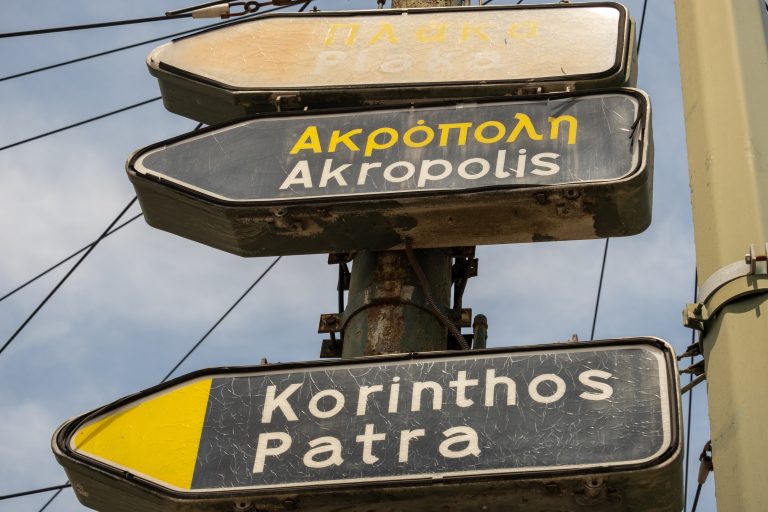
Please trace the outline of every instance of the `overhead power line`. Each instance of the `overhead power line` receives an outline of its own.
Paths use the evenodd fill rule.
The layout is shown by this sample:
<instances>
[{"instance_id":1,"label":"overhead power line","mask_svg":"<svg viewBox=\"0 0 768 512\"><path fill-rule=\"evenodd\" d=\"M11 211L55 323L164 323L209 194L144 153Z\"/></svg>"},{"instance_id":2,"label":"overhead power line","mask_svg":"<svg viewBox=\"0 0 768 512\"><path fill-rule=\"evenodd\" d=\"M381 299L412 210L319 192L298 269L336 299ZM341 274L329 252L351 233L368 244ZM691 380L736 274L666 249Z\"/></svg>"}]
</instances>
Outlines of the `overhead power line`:
<instances>
[{"instance_id":1,"label":"overhead power line","mask_svg":"<svg viewBox=\"0 0 768 512\"><path fill-rule=\"evenodd\" d=\"M155 102L163 98L158 96L109 112L90 118L50 131L31 137L0 147L0 151L8 149L52 135L77 127L102 119ZM300 12L304 10L313 0L309 0L304 2ZM280 8L288 7L294 4Z\"/></svg>"},{"instance_id":2,"label":"overhead power line","mask_svg":"<svg viewBox=\"0 0 768 512\"><path fill-rule=\"evenodd\" d=\"M134 203L138 198L134 196L111 223L101 235L87 250L59 282L43 300L0 348L0 354L2 354L50 299L60 288L95 248L101 240L103 240L122 217Z\"/></svg>"},{"instance_id":3,"label":"overhead power line","mask_svg":"<svg viewBox=\"0 0 768 512\"><path fill-rule=\"evenodd\" d=\"M72 486L68 483L66 484L60 485L42 488L21 492L5 495L0 496L0 501L15 498L27 496L57 490L62 490Z\"/></svg>"},{"instance_id":4,"label":"overhead power line","mask_svg":"<svg viewBox=\"0 0 768 512\"><path fill-rule=\"evenodd\" d=\"M105 22L86 24L56 27L4 33L0 33L0 38L9 38L53 33L83 30L127 25L178 19L192 17L192 13L184 13L186 14L167 15Z\"/></svg>"},{"instance_id":5,"label":"overhead power line","mask_svg":"<svg viewBox=\"0 0 768 512\"><path fill-rule=\"evenodd\" d=\"M41 72L112 54L149 44L214 28L229 25L241 23L254 17L261 16L276 11L285 9L295 4L291 4L249 14L244 16L237 20L229 20L206 25L192 29L174 33L108 50L45 66L9 75L0 78L0 82L34 74ZM307 5L316 0L308 0L300 10L303 11Z\"/></svg>"},{"instance_id":6,"label":"overhead power line","mask_svg":"<svg viewBox=\"0 0 768 512\"><path fill-rule=\"evenodd\" d=\"M171 376L201 345L209 336L243 300L263 279L274 267L282 257L278 256L244 292L217 320L213 325L172 368L161 381L162 384L167 381ZM57 491L43 506L38 512L44 511L56 497L60 494L62 490L71 487L71 483L31 490L0 496L0 501L15 498L46 492Z\"/></svg>"},{"instance_id":7,"label":"overhead power line","mask_svg":"<svg viewBox=\"0 0 768 512\"><path fill-rule=\"evenodd\" d=\"M213 325L195 344L164 377L161 382L166 382L171 376L204 341L250 292L272 269L283 256L278 256L245 291L225 312Z\"/></svg>"},{"instance_id":8,"label":"overhead power line","mask_svg":"<svg viewBox=\"0 0 768 512\"><path fill-rule=\"evenodd\" d=\"M96 244L96 240L89 244L83 247L35 276L4 295L0 298L0 302L8 298L57 268ZM106 234L105 238L115 233L124 227L130 224L144 215L140 213L117 226Z\"/></svg>"},{"instance_id":9,"label":"overhead power line","mask_svg":"<svg viewBox=\"0 0 768 512\"><path fill-rule=\"evenodd\" d=\"M105 118L136 108L155 102L163 98L159 95L158 97L152 98L109 112L90 118L50 131L25 139L0 147L0 151L8 149L52 135Z\"/></svg>"}]
</instances>

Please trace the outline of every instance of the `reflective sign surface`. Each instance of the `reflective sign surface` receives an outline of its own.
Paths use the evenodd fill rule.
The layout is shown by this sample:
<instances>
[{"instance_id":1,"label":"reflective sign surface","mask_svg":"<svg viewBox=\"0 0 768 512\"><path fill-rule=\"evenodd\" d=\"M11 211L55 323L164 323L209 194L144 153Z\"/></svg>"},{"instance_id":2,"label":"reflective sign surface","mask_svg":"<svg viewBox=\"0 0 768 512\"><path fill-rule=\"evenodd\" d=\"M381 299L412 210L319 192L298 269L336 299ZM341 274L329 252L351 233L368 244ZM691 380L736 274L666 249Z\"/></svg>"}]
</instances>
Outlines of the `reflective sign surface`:
<instances>
[{"instance_id":1,"label":"reflective sign surface","mask_svg":"<svg viewBox=\"0 0 768 512\"><path fill-rule=\"evenodd\" d=\"M619 75L619 86L622 82L628 32L627 11L618 4L559 5L513 8L444 9L440 11L375 11L356 14L329 13L271 16L181 39L160 47L150 54L148 61L153 70L168 71L235 90L270 89L275 90L427 83L540 80L569 81Z\"/></svg>"},{"instance_id":2,"label":"reflective sign surface","mask_svg":"<svg viewBox=\"0 0 768 512\"><path fill-rule=\"evenodd\" d=\"M565 184L581 184L619 180L637 171L650 142L644 126L649 106L645 94L634 91L478 104L297 115L259 118L193 134L138 152L130 167L140 174L155 176L216 199L243 202L299 200L430 192L434 193Z\"/></svg>"},{"instance_id":3,"label":"reflective sign surface","mask_svg":"<svg viewBox=\"0 0 768 512\"><path fill-rule=\"evenodd\" d=\"M321 483L326 486L373 482L514 475L545 471L561 474L583 474L598 467L609 473L658 465L675 451L678 441L677 399L669 346L657 340L643 339L597 344L566 344L547 347L432 356L378 358L374 360L302 365L284 369L211 370L150 391L141 398L127 400L99 414L71 422L57 442L60 450L90 464L101 463L170 489L188 492L205 492L248 489L300 488Z\"/></svg>"}]
</instances>

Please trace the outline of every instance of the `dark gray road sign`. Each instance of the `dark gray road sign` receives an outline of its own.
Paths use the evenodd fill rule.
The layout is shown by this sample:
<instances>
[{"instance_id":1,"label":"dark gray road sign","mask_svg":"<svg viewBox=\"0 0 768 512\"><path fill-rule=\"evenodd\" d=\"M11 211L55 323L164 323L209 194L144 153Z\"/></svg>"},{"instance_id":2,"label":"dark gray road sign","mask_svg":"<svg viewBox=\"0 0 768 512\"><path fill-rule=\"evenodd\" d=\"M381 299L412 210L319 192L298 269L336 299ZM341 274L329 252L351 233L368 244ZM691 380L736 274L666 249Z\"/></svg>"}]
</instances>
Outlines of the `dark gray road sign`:
<instances>
[{"instance_id":1,"label":"dark gray road sign","mask_svg":"<svg viewBox=\"0 0 768 512\"><path fill-rule=\"evenodd\" d=\"M634 84L635 57L633 25L624 6L613 2L429 9L275 14L181 38L155 49L148 57L149 71L158 78L167 109L206 123L226 121L255 113L286 109L373 105L386 101L407 101L508 95L521 89L543 92L623 86Z\"/></svg>"},{"instance_id":2,"label":"dark gray road sign","mask_svg":"<svg viewBox=\"0 0 768 512\"><path fill-rule=\"evenodd\" d=\"M661 492L668 506L649 510L674 510L679 489L680 424L677 381L671 348L657 339L634 340L415 356L404 355L339 362L206 371L186 376L65 424L55 438L55 452L75 483L97 471L121 483L126 471L137 488L158 489L178 497L204 496L213 497L251 496L268 502L287 493L309 501L316 488L335 493L339 508L360 485L387 488L402 500L410 495L403 485L481 485L510 496L521 492L495 483L499 478L563 482L589 479L629 495ZM634 476L647 489L629 491ZM136 459L136 453L152 454L151 460ZM563 495L561 505L576 498ZM92 507L89 496L82 501Z\"/></svg>"},{"instance_id":3,"label":"dark gray road sign","mask_svg":"<svg viewBox=\"0 0 768 512\"><path fill-rule=\"evenodd\" d=\"M417 246L443 246L553 239L572 239L633 234L643 230L650 222L650 107L646 94L635 90L620 90L588 95L564 95L524 100L264 116L179 137L139 151L129 162L129 170L150 224L217 246L226 243L221 235L231 230L241 246L232 252L254 255L301 253L390 248L409 235ZM200 210L213 210L218 203L224 216L237 212L231 229L204 230L205 222L195 222L207 212L175 218L172 209L155 203L158 192L144 191L157 182L168 188L165 194L201 198ZM486 223L493 227L485 232L477 226ZM202 232L185 228L194 223Z\"/></svg>"}]
</instances>

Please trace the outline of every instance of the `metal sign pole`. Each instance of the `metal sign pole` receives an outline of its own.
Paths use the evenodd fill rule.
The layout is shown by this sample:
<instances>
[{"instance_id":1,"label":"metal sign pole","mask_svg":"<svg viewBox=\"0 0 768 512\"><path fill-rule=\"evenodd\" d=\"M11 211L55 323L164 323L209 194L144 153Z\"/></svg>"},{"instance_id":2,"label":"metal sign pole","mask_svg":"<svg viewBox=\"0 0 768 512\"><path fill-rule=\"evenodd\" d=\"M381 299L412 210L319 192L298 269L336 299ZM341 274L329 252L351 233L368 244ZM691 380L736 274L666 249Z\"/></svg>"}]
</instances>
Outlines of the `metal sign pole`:
<instances>
[{"instance_id":1,"label":"metal sign pole","mask_svg":"<svg viewBox=\"0 0 768 512\"><path fill-rule=\"evenodd\" d=\"M425 293L404 251L360 252L354 259L349 294L349 303L344 314L349 320L344 333L343 358L377 354L445 350L447 346L447 329L430 310L426 297L428 292L433 295L438 307L445 311L449 308L451 281L450 257L447 251L440 249L418 250L417 259L427 275L429 285L432 289ZM462 4L462 0L393 0L393 8L432 7L442 7Z\"/></svg>"},{"instance_id":2,"label":"metal sign pole","mask_svg":"<svg viewBox=\"0 0 768 512\"><path fill-rule=\"evenodd\" d=\"M682 78L700 293L696 304L689 305L686 314L686 324L702 329L718 510L747 512L765 510L765 461L768 456L768 440L765 435L766 408L758 405L768 402L766 334L768 330L768 278L764 262L768 239L768 109L765 85L768 81L768 51L764 0L677 0L676 4Z\"/></svg>"}]
</instances>

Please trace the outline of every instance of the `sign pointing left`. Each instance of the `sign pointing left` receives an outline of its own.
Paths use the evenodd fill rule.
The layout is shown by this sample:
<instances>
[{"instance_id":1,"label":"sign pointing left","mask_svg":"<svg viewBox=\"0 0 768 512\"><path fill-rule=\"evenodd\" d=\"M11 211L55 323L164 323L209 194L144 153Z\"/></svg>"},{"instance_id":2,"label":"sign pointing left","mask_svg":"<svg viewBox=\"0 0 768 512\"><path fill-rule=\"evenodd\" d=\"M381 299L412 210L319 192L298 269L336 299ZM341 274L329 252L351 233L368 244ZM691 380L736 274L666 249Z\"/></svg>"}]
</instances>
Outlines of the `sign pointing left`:
<instances>
[{"instance_id":1,"label":"sign pointing left","mask_svg":"<svg viewBox=\"0 0 768 512\"><path fill-rule=\"evenodd\" d=\"M71 445L76 452L130 471L154 481L160 482L175 488L190 490L211 384L210 378L182 385L170 391L127 406L79 429L71 440Z\"/></svg>"},{"instance_id":2,"label":"sign pointing left","mask_svg":"<svg viewBox=\"0 0 768 512\"><path fill-rule=\"evenodd\" d=\"M577 510L570 507L583 493L584 478L603 481L628 503L660 500L656 512L676 512L677 491L668 484L679 480L681 467L680 418L673 352L665 342L650 338L449 353L409 354L353 360L204 370L126 398L63 424L54 437L54 450L85 506L106 512L222 512L243 500L255 506L233 510L282 510L285 500L301 500L301 509L322 512L359 510L358 504L376 502L368 494L381 493L382 508L361 510L463 510L473 508L442 508L459 500L482 496L488 511L504 511L522 499L531 500L533 510ZM540 486L556 480L568 489L543 501ZM608 500L603 508L591 508L591 512L616 511ZM523 479L530 484L518 488L512 481ZM394 500L400 505L386 507L387 500Z\"/></svg>"}]
</instances>

